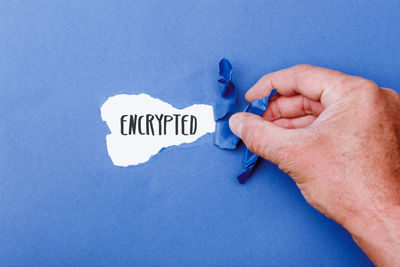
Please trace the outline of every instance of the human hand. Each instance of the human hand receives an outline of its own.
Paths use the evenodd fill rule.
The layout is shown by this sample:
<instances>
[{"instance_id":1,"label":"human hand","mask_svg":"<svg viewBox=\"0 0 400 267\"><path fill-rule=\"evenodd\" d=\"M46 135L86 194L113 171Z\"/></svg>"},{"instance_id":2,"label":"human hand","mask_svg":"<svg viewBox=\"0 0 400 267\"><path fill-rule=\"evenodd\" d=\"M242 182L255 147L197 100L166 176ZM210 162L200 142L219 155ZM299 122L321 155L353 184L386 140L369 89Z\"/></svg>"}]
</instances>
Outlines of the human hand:
<instances>
[{"instance_id":1,"label":"human hand","mask_svg":"<svg viewBox=\"0 0 400 267\"><path fill-rule=\"evenodd\" d=\"M246 145L251 151L276 164L293 178L307 201L318 210L341 224L352 234L354 239L376 265L400 265L400 97L394 90L380 88L369 80L344 74L336 71L307 65L300 65L265 75L246 93L246 100L251 101L264 97L275 87L280 95L273 99L262 117L247 113L237 113L230 118L230 128Z\"/></svg>"}]
</instances>

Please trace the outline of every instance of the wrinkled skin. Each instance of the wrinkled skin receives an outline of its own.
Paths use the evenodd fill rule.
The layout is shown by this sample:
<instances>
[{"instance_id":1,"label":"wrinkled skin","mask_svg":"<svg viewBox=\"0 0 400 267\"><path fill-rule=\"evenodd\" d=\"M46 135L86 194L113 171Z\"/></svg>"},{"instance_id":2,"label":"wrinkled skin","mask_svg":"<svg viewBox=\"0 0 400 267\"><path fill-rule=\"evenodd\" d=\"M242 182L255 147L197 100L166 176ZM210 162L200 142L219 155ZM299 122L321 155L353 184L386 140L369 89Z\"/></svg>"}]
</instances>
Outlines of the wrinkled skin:
<instances>
[{"instance_id":1,"label":"wrinkled skin","mask_svg":"<svg viewBox=\"0 0 400 267\"><path fill-rule=\"evenodd\" d=\"M246 99L250 101L264 97L275 87L280 95L273 99L262 117L246 113L237 113L230 119L230 127L235 134L240 137L251 151L276 164L293 178L307 201L319 211L343 225L352 235L354 239L375 264L382 266L400 266L400 97L394 90L380 88L371 81L358 77L350 76L336 71L307 65L300 65L265 75L247 92Z\"/></svg>"}]
</instances>

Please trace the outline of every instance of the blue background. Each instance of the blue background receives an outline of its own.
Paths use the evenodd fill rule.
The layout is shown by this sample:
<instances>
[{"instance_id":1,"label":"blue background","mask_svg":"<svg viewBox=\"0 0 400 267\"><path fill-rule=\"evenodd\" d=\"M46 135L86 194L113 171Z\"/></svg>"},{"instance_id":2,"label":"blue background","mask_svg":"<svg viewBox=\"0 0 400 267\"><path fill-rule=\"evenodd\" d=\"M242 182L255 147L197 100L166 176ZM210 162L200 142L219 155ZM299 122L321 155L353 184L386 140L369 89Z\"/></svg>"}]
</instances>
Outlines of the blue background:
<instances>
[{"instance_id":1,"label":"blue background","mask_svg":"<svg viewBox=\"0 0 400 267\"><path fill-rule=\"evenodd\" d=\"M135 94L145 92L181 108L197 103L211 103L217 86L219 58L228 57L234 66L233 80L240 91L239 97L242 105L244 92L264 74L300 63L307 63L336 69L373 80L383 87L400 89L400 1L185 1L0 1L0 265L195 265L296 265L355 266L372 264L346 231L307 204L292 180L271 163L262 160L251 180L246 185L240 185L235 178L241 167L243 147L236 151L224 151L213 145L211 133L194 144L166 149L143 165L125 168L113 166L106 150L107 125L101 120L99 108L108 97L121 93Z\"/></svg>"}]
</instances>

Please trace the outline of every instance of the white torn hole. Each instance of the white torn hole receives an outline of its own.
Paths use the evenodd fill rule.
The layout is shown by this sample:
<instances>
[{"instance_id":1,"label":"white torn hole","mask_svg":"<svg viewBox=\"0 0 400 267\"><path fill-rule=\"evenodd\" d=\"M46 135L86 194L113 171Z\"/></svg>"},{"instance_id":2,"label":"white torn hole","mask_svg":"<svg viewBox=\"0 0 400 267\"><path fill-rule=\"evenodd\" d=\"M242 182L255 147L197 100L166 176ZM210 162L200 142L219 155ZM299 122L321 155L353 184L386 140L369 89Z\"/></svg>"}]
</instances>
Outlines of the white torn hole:
<instances>
[{"instance_id":1,"label":"white torn hole","mask_svg":"<svg viewBox=\"0 0 400 267\"><path fill-rule=\"evenodd\" d=\"M159 152L162 148L186 143L190 143L195 141L205 134L214 132L215 128L215 124L213 116L213 110L211 105L197 104L181 109L177 109L167 103L146 94L132 95L121 94L108 98L101 108L101 112L102 120L106 122L111 132L106 137L108 153L114 165L125 167L131 165L136 165L148 161L151 157ZM165 123L165 115L173 116L173 120L169 121ZM153 119L147 122L146 117L149 113L149 119L153 115ZM141 129L139 133L139 121L141 126Z\"/></svg>"}]
</instances>

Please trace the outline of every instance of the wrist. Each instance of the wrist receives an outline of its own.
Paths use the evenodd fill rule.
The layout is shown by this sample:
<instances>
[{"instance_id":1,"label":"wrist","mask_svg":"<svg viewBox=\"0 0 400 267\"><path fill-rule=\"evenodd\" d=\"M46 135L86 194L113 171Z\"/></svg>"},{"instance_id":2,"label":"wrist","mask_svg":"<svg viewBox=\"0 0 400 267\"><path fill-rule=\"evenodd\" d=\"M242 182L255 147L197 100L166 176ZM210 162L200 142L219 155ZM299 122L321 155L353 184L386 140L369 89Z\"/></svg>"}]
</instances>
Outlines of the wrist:
<instances>
[{"instance_id":1,"label":"wrist","mask_svg":"<svg viewBox=\"0 0 400 267\"><path fill-rule=\"evenodd\" d=\"M381 266L396 266L400 265L400 206L393 206L382 210L372 209L368 209L368 211L355 217L353 221L348 223L345 227L352 235L354 240L376 265Z\"/></svg>"}]
</instances>

